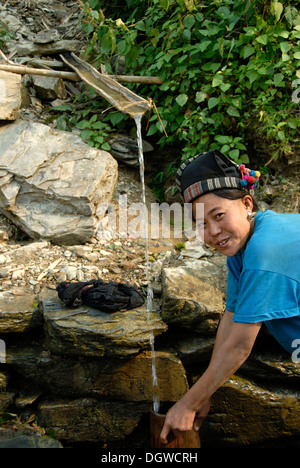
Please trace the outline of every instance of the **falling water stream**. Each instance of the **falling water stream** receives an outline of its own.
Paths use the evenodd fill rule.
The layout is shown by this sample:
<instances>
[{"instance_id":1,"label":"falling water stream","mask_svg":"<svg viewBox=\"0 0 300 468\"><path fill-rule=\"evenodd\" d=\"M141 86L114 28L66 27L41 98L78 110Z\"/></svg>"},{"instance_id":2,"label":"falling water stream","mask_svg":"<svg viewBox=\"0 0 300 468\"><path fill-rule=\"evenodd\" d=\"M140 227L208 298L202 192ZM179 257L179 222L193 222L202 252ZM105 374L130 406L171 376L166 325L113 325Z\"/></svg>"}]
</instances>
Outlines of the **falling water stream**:
<instances>
[{"instance_id":1,"label":"falling water stream","mask_svg":"<svg viewBox=\"0 0 300 468\"><path fill-rule=\"evenodd\" d=\"M142 144L141 123L142 115L140 114L134 117L137 129L137 138L139 158L140 176L142 187L142 201L146 211L146 198L145 187L144 172L145 174L144 165L143 148ZM147 320L150 321L150 314L152 310L153 300L153 291L151 283L149 271L148 234L148 226L147 219L145 216L145 247L146 269L147 291L147 299L146 303L147 307ZM153 397L153 411L158 413L160 404L159 398L157 394L158 387L158 383L156 371L155 351L154 344L154 335L152 329L150 332L150 341L152 356L152 383L154 392Z\"/></svg>"},{"instance_id":2,"label":"falling water stream","mask_svg":"<svg viewBox=\"0 0 300 468\"><path fill-rule=\"evenodd\" d=\"M120 84L112 78L102 74L89 64L78 58L75 54L71 53L60 57L64 62L77 73L80 78L115 107L135 120L137 131L137 138L140 172L140 176L142 187L142 200L145 216L145 247L146 269L147 293L146 305L147 315L147 320L150 322L153 305L153 291L151 283L149 271L148 236L148 229L145 186L144 169L144 162L142 142L141 125L142 116L151 108L151 103ZM153 411L157 413L159 410L160 403L158 395L158 383L156 371L156 365L154 343L154 334L152 330L150 332L150 343L152 355L152 374L153 396Z\"/></svg>"}]
</instances>

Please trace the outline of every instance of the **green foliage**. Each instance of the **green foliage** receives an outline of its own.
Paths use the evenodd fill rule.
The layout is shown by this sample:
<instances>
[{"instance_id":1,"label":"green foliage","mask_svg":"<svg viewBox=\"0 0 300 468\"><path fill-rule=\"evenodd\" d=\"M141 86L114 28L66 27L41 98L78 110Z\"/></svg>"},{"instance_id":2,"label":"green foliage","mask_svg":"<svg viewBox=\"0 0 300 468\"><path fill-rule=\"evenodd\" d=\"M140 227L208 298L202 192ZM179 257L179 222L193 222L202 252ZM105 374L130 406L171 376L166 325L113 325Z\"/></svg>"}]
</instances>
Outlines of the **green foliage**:
<instances>
[{"instance_id":1,"label":"green foliage","mask_svg":"<svg viewBox=\"0 0 300 468\"><path fill-rule=\"evenodd\" d=\"M15 33L12 31L7 30L6 27L2 26L0 21L0 48L4 48L6 43L8 42L15 37Z\"/></svg>"},{"instance_id":2,"label":"green foliage","mask_svg":"<svg viewBox=\"0 0 300 468\"><path fill-rule=\"evenodd\" d=\"M113 131L110 125L103 120L105 120L102 116L99 118L101 102L97 100L93 100L92 103L87 102L83 111L79 112L75 105L67 104L53 107L52 111L54 112L53 116L49 119L47 121L56 119L58 129L66 131L71 131L74 127L81 130L79 135L89 146L108 151L110 150L110 144L106 141L110 133ZM120 113L113 113L108 117L113 123L118 120L120 122ZM80 95L75 101L81 100L83 103L88 98L84 95ZM123 115L121 117L122 120Z\"/></svg>"},{"instance_id":3,"label":"green foliage","mask_svg":"<svg viewBox=\"0 0 300 468\"><path fill-rule=\"evenodd\" d=\"M158 76L164 81L160 86L139 86L138 91L141 96L150 96L155 102L169 137L165 137L156 114L152 115L147 135L156 137L161 147L176 145L185 159L198 153L217 147L234 160L248 162L247 141L253 139L258 153L265 152L265 156L275 158L289 153L298 140L297 128L299 124L296 113L297 105L292 100L292 82L299 76L300 54L300 16L292 2L245 0L150 0L142 2L135 0L127 0L125 5L117 1L90 0L82 4L84 28L89 39L86 55L107 64L125 57L125 73Z\"/></svg>"}]
</instances>

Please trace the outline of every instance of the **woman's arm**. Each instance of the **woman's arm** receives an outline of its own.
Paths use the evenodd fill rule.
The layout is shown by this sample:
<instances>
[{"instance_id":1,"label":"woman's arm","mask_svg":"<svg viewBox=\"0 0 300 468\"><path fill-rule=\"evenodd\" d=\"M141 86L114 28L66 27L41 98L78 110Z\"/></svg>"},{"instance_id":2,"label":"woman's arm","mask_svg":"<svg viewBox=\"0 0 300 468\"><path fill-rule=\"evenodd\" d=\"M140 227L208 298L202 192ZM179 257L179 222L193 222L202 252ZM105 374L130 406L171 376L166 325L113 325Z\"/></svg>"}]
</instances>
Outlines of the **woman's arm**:
<instances>
[{"instance_id":1,"label":"woman's arm","mask_svg":"<svg viewBox=\"0 0 300 468\"><path fill-rule=\"evenodd\" d=\"M229 336L232 324L233 313L226 310L225 311L220 321L217 331L214 347L211 358L211 360L219 347L227 338ZM194 426L195 430L199 430L210 409L210 402L211 398L209 396L208 400L203 403L197 410L194 422Z\"/></svg>"},{"instance_id":2,"label":"woman's arm","mask_svg":"<svg viewBox=\"0 0 300 468\"><path fill-rule=\"evenodd\" d=\"M222 319L217 335L216 342L210 363L207 369L201 377L181 399L171 408L166 417L165 423L161 433L161 439L162 443L167 443L167 435L172 430L175 434L192 429L197 411L228 378L232 376L248 357L251 351L262 323L247 324L249 323L238 323L232 322L232 315L227 310Z\"/></svg>"}]
</instances>

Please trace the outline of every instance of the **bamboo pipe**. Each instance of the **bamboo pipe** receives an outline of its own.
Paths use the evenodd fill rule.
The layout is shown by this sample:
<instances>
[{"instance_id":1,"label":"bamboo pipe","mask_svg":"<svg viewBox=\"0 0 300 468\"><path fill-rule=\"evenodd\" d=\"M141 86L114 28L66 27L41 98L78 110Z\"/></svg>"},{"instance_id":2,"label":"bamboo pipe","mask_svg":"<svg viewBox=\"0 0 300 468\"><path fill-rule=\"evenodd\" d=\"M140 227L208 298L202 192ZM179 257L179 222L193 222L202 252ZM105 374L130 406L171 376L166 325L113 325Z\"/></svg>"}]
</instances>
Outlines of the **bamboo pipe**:
<instances>
[{"instance_id":1,"label":"bamboo pipe","mask_svg":"<svg viewBox=\"0 0 300 468\"><path fill-rule=\"evenodd\" d=\"M80 77L76 73L72 72L59 71L46 69L39 69L27 67L28 66L8 65L0 64L0 70L23 75L27 74L32 75L36 75L63 78L74 81L81 81ZM130 83L158 84L162 84L162 81L159 77L143 76L117 75L106 75L109 77L114 79L119 82Z\"/></svg>"}]
</instances>

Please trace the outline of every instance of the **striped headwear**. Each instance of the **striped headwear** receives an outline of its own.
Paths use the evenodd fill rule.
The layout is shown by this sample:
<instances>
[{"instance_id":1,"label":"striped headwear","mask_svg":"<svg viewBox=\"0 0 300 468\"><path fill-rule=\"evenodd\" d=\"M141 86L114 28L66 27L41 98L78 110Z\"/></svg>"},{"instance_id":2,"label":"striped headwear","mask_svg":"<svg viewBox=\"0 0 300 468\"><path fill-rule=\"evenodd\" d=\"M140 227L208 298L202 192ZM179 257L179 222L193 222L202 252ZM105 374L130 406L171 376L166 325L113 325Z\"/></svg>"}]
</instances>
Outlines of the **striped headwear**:
<instances>
[{"instance_id":1,"label":"striped headwear","mask_svg":"<svg viewBox=\"0 0 300 468\"><path fill-rule=\"evenodd\" d=\"M227 158L218 150L214 150L209 152L197 155L185 161L178 170L176 176L176 182L184 202L189 203L203 194L224 188L235 188L242 189L241 184L242 176L238 166Z\"/></svg>"}]
</instances>

